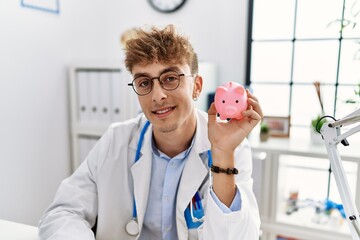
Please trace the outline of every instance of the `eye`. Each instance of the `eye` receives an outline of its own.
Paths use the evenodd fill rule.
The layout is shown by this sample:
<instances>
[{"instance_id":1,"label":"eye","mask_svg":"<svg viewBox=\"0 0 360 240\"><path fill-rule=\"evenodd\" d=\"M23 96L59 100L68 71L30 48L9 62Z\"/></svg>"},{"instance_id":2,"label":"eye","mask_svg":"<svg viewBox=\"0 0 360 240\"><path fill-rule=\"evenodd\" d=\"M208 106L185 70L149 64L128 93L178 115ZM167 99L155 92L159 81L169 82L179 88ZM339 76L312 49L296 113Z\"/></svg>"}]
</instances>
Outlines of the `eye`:
<instances>
[{"instance_id":1,"label":"eye","mask_svg":"<svg viewBox=\"0 0 360 240\"><path fill-rule=\"evenodd\" d=\"M223 100L222 103L225 103L225 100Z\"/></svg>"},{"instance_id":2,"label":"eye","mask_svg":"<svg viewBox=\"0 0 360 240\"><path fill-rule=\"evenodd\" d=\"M236 100L236 104L237 103L240 101Z\"/></svg>"},{"instance_id":3,"label":"eye","mask_svg":"<svg viewBox=\"0 0 360 240\"><path fill-rule=\"evenodd\" d=\"M146 77L143 77L136 80L136 86L139 88L149 88L147 87L151 86L151 81L150 79Z\"/></svg>"},{"instance_id":4,"label":"eye","mask_svg":"<svg viewBox=\"0 0 360 240\"><path fill-rule=\"evenodd\" d=\"M175 76L168 76L163 80L166 82L172 82L177 80L178 78Z\"/></svg>"},{"instance_id":5,"label":"eye","mask_svg":"<svg viewBox=\"0 0 360 240\"><path fill-rule=\"evenodd\" d=\"M160 77L161 81L166 84L169 83L171 83L177 81L179 78L178 74L175 72L167 72L163 74Z\"/></svg>"}]
</instances>

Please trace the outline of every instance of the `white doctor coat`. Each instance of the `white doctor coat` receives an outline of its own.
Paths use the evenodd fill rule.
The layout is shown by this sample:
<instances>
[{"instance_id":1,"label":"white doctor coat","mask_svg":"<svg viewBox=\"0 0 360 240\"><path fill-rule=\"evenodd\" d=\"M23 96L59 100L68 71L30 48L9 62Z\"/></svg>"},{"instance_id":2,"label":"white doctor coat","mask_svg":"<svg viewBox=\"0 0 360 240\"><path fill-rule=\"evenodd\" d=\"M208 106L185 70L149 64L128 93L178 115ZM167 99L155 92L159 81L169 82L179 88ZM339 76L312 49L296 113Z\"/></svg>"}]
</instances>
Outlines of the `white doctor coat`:
<instances>
[{"instance_id":1,"label":"white doctor coat","mask_svg":"<svg viewBox=\"0 0 360 240\"><path fill-rule=\"evenodd\" d=\"M126 224L132 219L133 209L133 196L136 200L137 211L140 234L143 223L149 192L149 186L151 174L152 155L151 140L152 133L151 124L145 135L140 158L135 164L134 162L139 136L142 128L146 121L145 116L141 115L139 117L120 123L113 124L90 152L87 158L73 174L62 182L53 202L46 211L39 223L39 232L41 239L54 240L89 240L94 238L91 228L98 216L96 239L105 240L117 240L136 239L137 237L128 235L125 229ZM194 143L183 171L178 190L176 204L176 221L178 237L181 240L185 239L228 240L258 240L260 223L259 215L256 200L252 191L252 164L250 147L246 139L236 150L235 155L236 163L239 173L236 177L236 183L242 198L241 210L227 214L223 213L216 204L209 193L210 185L209 170L207 164L207 151L211 147L207 135L207 114L198 110L197 115L197 128ZM188 230L184 215L185 209L198 189L202 198L205 214L205 221L198 229Z\"/></svg>"}]
</instances>

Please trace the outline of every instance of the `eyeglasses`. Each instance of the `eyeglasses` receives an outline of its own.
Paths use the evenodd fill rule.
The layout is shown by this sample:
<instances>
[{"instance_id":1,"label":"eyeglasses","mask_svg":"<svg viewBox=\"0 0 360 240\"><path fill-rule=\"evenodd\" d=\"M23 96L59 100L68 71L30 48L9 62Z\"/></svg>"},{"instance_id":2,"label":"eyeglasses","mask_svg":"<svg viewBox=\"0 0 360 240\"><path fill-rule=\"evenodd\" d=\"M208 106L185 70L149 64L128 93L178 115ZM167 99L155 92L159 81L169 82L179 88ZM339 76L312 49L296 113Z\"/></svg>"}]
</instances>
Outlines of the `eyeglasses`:
<instances>
[{"instance_id":1,"label":"eyeglasses","mask_svg":"<svg viewBox=\"0 0 360 240\"><path fill-rule=\"evenodd\" d=\"M182 76L189 77L193 77L193 75L189 74L180 74L174 71L167 71L162 73L159 77L155 77L151 78L147 76L140 76L135 78L132 82L127 85L132 87L136 94L143 96L148 94L152 91L153 85L153 80L158 79L160 84L162 88L169 91L174 90L179 87L180 81L180 77Z\"/></svg>"}]
</instances>

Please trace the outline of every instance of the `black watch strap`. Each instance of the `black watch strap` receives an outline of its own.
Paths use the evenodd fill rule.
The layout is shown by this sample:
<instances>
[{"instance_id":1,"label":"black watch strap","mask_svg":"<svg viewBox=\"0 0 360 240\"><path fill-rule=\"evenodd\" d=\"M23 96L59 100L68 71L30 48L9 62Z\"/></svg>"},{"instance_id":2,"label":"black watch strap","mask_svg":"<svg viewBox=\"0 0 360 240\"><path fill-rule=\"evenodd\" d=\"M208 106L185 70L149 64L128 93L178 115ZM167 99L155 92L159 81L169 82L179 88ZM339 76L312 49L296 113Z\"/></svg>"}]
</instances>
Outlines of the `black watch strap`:
<instances>
[{"instance_id":1,"label":"black watch strap","mask_svg":"<svg viewBox=\"0 0 360 240\"><path fill-rule=\"evenodd\" d=\"M215 173L225 173L229 175L236 174L238 174L238 169L236 168L226 168L228 169L221 168L217 166L212 165L211 167L211 171Z\"/></svg>"}]
</instances>

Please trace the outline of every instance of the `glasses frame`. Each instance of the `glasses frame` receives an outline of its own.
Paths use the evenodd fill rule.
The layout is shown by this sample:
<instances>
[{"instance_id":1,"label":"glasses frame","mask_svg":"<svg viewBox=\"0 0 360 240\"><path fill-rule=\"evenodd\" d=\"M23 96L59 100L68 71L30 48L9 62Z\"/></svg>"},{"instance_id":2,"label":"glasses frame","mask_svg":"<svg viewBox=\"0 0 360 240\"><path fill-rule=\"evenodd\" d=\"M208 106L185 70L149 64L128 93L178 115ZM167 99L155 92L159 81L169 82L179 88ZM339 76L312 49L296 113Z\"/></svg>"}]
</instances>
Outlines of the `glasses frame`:
<instances>
[{"instance_id":1,"label":"glasses frame","mask_svg":"<svg viewBox=\"0 0 360 240\"><path fill-rule=\"evenodd\" d=\"M140 96L144 96L149 94L152 90L154 85L153 83L156 78L159 81L161 88L167 91L171 91L175 90L179 87L180 83L180 80L182 76L187 77L194 77L194 75L192 74L179 73L175 71L167 71L162 73L157 77L152 77L154 78L147 77L149 78L151 82L151 86L149 92L145 94L141 94L136 91L134 81L139 78L139 77L134 78L131 83L128 83L128 86L131 86L136 94ZM161 74L162 75L170 72L174 72L175 73L179 76L178 85L173 89L168 89L164 88L162 81L160 81Z\"/></svg>"}]
</instances>

